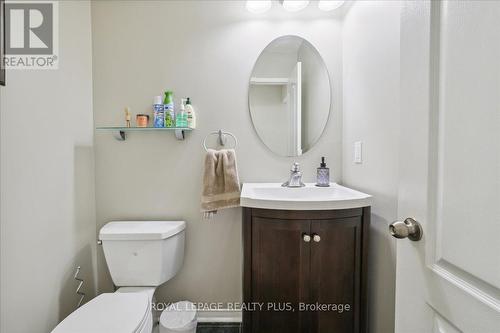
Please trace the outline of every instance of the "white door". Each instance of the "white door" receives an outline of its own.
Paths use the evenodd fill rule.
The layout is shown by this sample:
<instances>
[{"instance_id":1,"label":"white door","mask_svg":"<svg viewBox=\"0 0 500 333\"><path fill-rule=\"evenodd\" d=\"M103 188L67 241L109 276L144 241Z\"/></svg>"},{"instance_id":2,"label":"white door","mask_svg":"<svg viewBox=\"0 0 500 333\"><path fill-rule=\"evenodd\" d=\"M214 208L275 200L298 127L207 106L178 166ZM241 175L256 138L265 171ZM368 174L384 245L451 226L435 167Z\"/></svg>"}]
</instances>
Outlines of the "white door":
<instances>
[{"instance_id":1,"label":"white door","mask_svg":"<svg viewBox=\"0 0 500 333\"><path fill-rule=\"evenodd\" d=\"M397 242L396 333L457 332L489 333L500 332L500 1L410 1L404 3L401 26L401 145L399 204L399 218L414 217L423 227L423 237L419 242L401 238Z\"/></svg>"},{"instance_id":2,"label":"white door","mask_svg":"<svg viewBox=\"0 0 500 333\"><path fill-rule=\"evenodd\" d=\"M290 119L290 125L289 156L298 156L302 155L302 120L301 116L302 100L302 71L301 62L297 62L290 74L288 81L288 108Z\"/></svg>"}]
</instances>

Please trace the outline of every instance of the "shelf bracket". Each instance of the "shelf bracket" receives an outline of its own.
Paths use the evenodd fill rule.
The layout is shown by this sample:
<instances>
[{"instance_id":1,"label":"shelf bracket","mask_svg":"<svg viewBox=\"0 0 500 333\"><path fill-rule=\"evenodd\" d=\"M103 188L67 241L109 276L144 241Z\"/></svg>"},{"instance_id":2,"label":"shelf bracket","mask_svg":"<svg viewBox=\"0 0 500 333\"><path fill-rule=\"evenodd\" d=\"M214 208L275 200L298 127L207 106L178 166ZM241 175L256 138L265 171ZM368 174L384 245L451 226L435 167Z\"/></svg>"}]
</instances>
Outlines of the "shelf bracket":
<instances>
[{"instance_id":1,"label":"shelf bracket","mask_svg":"<svg viewBox=\"0 0 500 333\"><path fill-rule=\"evenodd\" d=\"M113 131L115 139L119 141L125 141L126 139L126 135L125 131L119 130L121 131Z\"/></svg>"},{"instance_id":2,"label":"shelf bracket","mask_svg":"<svg viewBox=\"0 0 500 333\"><path fill-rule=\"evenodd\" d=\"M184 140L185 137L184 130L180 129L176 129L175 132L175 136L177 140Z\"/></svg>"}]
</instances>

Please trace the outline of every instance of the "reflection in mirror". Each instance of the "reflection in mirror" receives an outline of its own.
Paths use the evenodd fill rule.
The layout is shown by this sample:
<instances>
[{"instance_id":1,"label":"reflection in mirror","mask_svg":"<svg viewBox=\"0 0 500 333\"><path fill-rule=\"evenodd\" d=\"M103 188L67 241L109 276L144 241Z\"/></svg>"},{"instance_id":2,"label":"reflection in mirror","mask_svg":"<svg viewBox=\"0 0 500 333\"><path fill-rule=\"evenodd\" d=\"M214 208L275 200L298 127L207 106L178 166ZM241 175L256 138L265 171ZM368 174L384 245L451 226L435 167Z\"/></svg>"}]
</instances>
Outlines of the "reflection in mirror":
<instances>
[{"instance_id":1,"label":"reflection in mirror","mask_svg":"<svg viewBox=\"0 0 500 333\"><path fill-rule=\"evenodd\" d=\"M295 36L285 36L274 40L263 50L255 65L250 79L249 96L249 105L252 121L257 133L266 146L275 153L282 156L298 156L304 153L314 145L323 132L329 116L330 108L330 82L328 73L323 60L316 49L308 42L302 38Z\"/></svg>"}]
</instances>

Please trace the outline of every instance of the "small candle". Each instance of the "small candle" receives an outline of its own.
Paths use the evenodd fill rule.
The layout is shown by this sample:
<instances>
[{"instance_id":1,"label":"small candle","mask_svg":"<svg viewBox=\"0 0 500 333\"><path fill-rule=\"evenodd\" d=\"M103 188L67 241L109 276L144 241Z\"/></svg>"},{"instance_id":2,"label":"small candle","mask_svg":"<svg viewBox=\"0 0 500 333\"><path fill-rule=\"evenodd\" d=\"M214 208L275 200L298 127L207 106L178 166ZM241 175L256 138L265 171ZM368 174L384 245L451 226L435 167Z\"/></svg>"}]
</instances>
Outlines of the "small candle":
<instances>
[{"instance_id":1,"label":"small candle","mask_svg":"<svg viewBox=\"0 0 500 333\"><path fill-rule=\"evenodd\" d=\"M143 114L138 114L136 117L137 128L138 127L148 127L149 123L149 115Z\"/></svg>"}]
</instances>

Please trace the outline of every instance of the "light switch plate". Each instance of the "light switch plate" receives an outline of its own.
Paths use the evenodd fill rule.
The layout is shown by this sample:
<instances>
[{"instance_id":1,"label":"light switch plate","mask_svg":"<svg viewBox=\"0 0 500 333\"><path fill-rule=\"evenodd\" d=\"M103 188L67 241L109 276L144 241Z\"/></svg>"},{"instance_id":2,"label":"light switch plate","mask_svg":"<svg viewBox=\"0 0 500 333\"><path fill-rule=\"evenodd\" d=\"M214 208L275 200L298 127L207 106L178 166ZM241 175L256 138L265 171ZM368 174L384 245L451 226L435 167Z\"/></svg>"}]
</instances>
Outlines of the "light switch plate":
<instances>
[{"instance_id":1,"label":"light switch plate","mask_svg":"<svg viewBox=\"0 0 500 333\"><path fill-rule=\"evenodd\" d=\"M362 164L362 142L360 141L358 141L354 143L354 163L358 164Z\"/></svg>"}]
</instances>

